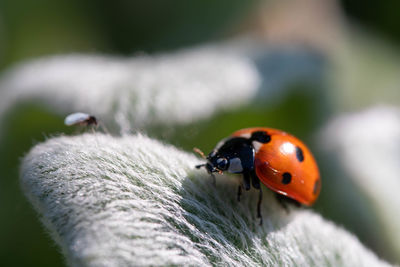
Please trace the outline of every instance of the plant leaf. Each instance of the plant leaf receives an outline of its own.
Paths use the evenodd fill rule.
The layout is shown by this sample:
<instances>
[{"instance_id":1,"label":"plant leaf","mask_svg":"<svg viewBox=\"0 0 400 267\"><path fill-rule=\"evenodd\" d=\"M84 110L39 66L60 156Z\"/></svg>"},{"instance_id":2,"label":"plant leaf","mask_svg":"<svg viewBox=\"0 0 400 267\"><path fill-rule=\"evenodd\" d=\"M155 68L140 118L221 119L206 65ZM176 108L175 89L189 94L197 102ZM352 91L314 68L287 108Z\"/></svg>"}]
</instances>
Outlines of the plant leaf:
<instances>
[{"instance_id":1,"label":"plant leaf","mask_svg":"<svg viewBox=\"0 0 400 267\"><path fill-rule=\"evenodd\" d=\"M374 229L388 247L386 252L390 252L396 260L400 262L400 227L398 223L400 219L400 197L398 193L400 186L400 181L399 177L400 169L400 111L397 107L383 106L378 106L359 112L343 115L330 122L320 135L328 151L334 152L351 180L359 187L370 203L369 212L377 218L378 223L374 225ZM338 192L344 189L331 188Z\"/></svg>"},{"instance_id":2,"label":"plant leaf","mask_svg":"<svg viewBox=\"0 0 400 267\"><path fill-rule=\"evenodd\" d=\"M253 98L259 86L260 78L256 68L247 57L236 55L218 46L206 46L189 50L182 50L173 54L161 54L153 56L138 56L127 59L103 56L75 55L45 58L20 65L4 73L0 83L0 115L19 102L29 100L39 101L62 115L80 111L98 116L109 125L114 123L121 132L126 133L133 128L138 129L150 124L160 123L169 125L183 123L208 117L217 111L233 108L249 101Z\"/></svg>"},{"instance_id":3,"label":"plant leaf","mask_svg":"<svg viewBox=\"0 0 400 267\"><path fill-rule=\"evenodd\" d=\"M21 168L21 179L24 190L56 242L62 249L68 263L75 266L168 265L283 266L389 266L364 247L354 236L309 210L292 208L288 214L276 201L271 191L265 189L262 209L264 224L259 227L256 213L257 191L245 192L240 203L236 202L236 193L239 177L218 175L216 188L212 186L210 178L204 170L197 170L193 167L201 162L192 155L141 135L117 137L98 134L86 134L81 136L52 138L34 147L24 159Z\"/></svg>"}]
</instances>

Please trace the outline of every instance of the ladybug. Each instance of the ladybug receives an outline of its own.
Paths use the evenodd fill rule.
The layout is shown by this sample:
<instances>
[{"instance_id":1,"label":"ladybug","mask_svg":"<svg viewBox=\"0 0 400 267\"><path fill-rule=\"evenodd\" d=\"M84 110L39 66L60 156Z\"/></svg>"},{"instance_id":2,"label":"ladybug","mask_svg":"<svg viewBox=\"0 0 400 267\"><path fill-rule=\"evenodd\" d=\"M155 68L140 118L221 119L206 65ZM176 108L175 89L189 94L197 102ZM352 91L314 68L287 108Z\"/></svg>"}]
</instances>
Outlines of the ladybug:
<instances>
[{"instance_id":1,"label":"ladybug","mask_svg":"<svg viewBox=\"0 0 400 267\"><path fill-rule=\"evenodd\" d=\"M207 161L205 164L197 165L196 168L204 167L212 176L215 180L213 173L217 172L221 173L226 171L230 173L238 174L242 174L243 178L243 182L238 188L237 198L240 202L242 187L246 190L250 190L251 184L255 189L259 189L259 198L257 206L257 217L260 218L260 226L262 223L261 211L262 192L260 182L275 192L280 203L284 204L284 201L289 201L299 206L302 205L310 206L317 200L321 187L321 183L318 166L311 152L304 143L297 138L283 131L271 128L258 127L256 128L247 128L236 131L231 136L220 141L207 157L199 150L195 148L195 151L201 154Z\"/></svg>"}]
</instances>

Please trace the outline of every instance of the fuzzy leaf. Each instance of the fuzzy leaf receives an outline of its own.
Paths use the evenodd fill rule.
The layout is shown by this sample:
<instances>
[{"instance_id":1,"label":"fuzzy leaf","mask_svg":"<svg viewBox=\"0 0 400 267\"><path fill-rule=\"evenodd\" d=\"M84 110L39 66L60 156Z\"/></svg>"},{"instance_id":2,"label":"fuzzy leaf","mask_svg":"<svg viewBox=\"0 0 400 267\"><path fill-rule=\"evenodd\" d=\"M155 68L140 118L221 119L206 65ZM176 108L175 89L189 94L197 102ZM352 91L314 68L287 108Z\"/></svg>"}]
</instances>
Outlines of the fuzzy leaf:
<instances>
[{"instance_id":1,"label":"fuzzy leaf","mask_svg":"<svg viewBox=\"0 0 400 267\"><path fill-rule=\"evenodd\" d=\"M310 210L291 208L289 214L278 205L270 190L265 189L262 209L264 224L259 226L255 214L258 191L245 192L240 203L236 202L236 192L239 178L234 176L218 176L216 188L212 186L211 180L204 170L196 170L193 166L201 162L192 155L141 135L119 137L97 134L86 134L82 136L53 138L33 148L23 161L21 169L21 181L26 194L40 215L55 241L62 249L68 263L75 266L179 265L268 266L390 266L363 247L356 237L324 219Z\"/></svg>"},{"instance_id":2,"label":"fuzzy leaf","mask_svg":"<svg viewBox=\"0 0 400 267\"><path fill-rule=\"evenodd\" d=\"M400 226L398 222L400 221L400 197L398 193L400 186L400 181L399 177L400 169L400 109L388 106L378 106L366 110L362 112L347 114L337 118L330 122L324 130L322 134L322 140L330 151L334 151L337 157L344 167L349 176L367 197L370 202L370 212L374 214L378 221L378 225L374 225L374 231L377 231L386 244L389 244L389 249L397 261L400 261Z\"/></svg>"},{"instance_id":3,"label":"fuzzy leaf","mask_svg":"<svg viewBox=\"0 0 400 267\"><path fill-rule=\"evenodd\" d=\"M229 50L216 46L206 46L190 50L182 50L176 53L147 56L143 55L125 59L113 57L80 55L61 56L41 59L20 65L4 73L0 83L0 115L20 101L34 100L39 101L62 115L73 112L82 111L97 115L110 125L114 123L119 131L125 133L134 128L138 129L150 124L161 123L169 125L183 123L211 116L215 112L241 105L253 98L259 86L260 78L255 66L250 61L248 57L233 54Z\"/></svg>"}]
</instances>

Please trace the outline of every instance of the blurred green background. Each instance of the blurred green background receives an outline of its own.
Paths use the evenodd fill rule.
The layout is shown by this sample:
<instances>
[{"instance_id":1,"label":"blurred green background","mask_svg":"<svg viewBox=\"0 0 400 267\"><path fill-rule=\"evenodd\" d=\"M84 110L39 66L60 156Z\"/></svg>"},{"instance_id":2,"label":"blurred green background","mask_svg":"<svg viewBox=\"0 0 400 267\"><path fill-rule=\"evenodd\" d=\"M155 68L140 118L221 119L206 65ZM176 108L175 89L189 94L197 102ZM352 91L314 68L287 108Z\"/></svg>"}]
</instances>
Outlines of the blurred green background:
<instances>
[{"instance_id":1,"label":"blurred green background","mask_svg":"<svg viewBox=\"0 0 400 267\"><path fill-rule=\"evenodd\" d=\"M257 0L246 1L232 0L179 0L157 1L55 0L0 0L0 70L5 70L16 63L42 56L79 52L86 53L102 53L128 56L140 52L162 52L214 41L221 41L250 30L260 10L268 7L267 1ZM353 190L358 190L347 180L328 179L335 164L321 152L313 141L314 134L328 119L344 110L353 110L379 102L398 104L399 98L377 98L373 92L368 93L368 87L362 87L364 79L356 80L365 66L353 65L344 71L352 70L348 84L343 85L343 79L337 80L342 70L331 70L332 66L348 66L346 60L336 62L316 48L315 54L322 59L318 66L327 70L318 77L322 82L297 81L287 84L279 97L271 99L265 104L255 103L230 113L224 112L211 119L178 127L173 131L166 131L164 126L155 126L147 131L150 135L167 141L187 150L197 146L208 152L219 139L240 128L258 125L284 129L305 140L322 160L321 169L325 189L333 183L342 183ZM35 103L27 102L8 112L0 128L2 132L0 143L0 256L3 266L64 266L60 251L45 231L35 213L19 188L18 173L20 159L37 142L43 141L46 137L59 133L71 133L71 129L63 126L63 119ZM379 36L378 47L361 37L352 43L360 53L349 58L362 61L363 54L379 54L378 62L386 57L392 59L380 61L379 70L390 72L397 67L390 55L397 53L400 36L400 22L396 13L400 4L396 1L347 1L336 2L346 19L345 27L362 27L366 33ZM358 214L351 214L351 210L339 210L335 207L350 204L353 197L350 193L332 204L335 192L324 190L315 208L325 216L343 225L358 235L365 244L387 259L392 260L393 256L387 251L377 235L368 231L374 223L365 206L359 207ZM341 88L356 84L354 91L334 91L329 87L336 84ZM361 226L357 223L363 218L367 222ZM264 69L261 61L260 72Z\"/></svg>"}]
</instances>

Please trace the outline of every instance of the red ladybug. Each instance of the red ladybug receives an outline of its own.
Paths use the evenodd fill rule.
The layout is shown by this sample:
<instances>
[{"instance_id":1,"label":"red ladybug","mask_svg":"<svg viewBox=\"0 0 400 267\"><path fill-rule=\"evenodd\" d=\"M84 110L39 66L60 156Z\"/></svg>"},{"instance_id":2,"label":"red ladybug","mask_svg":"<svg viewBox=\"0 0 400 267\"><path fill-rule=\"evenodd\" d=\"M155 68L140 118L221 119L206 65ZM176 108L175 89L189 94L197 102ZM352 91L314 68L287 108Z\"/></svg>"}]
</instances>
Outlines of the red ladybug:
<instances>
[{"instance_id":1,"label":"red ladybug","mask_svg":"<svg viewBox=\"0 0 400 267\"><path fill-rule=\"evenodd\" d=\"M262 193L259 181L272 190L276 192L279 200L286 199L300 205L301 204L309 206L315 202L320 192L321 186L321 182L317 164L312 154L305 144L295 137L287 133L276 129L259 127L243 129L235 132L229 137L220 141L211 153L206 157L207 163L195 167L199 168L204 166L210 174L217 172L221 173L226 171L243 175L243 183L238 189L238 201L240 199L242 185L246 191L249 190L251 185L255 188L260 190L259 199L257 207L257 214L262 223L260 208L262 197Z\"/></svg>"}]
</instances>

